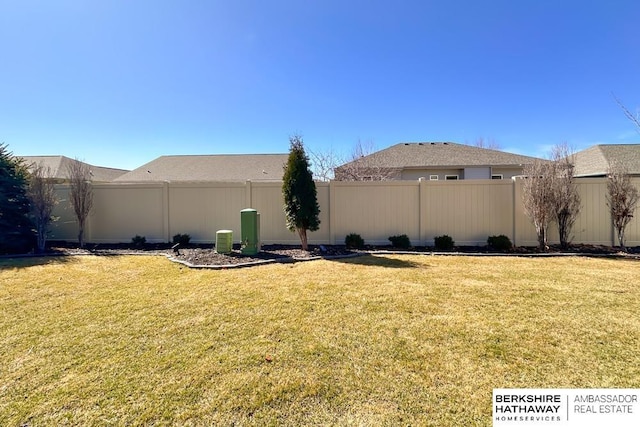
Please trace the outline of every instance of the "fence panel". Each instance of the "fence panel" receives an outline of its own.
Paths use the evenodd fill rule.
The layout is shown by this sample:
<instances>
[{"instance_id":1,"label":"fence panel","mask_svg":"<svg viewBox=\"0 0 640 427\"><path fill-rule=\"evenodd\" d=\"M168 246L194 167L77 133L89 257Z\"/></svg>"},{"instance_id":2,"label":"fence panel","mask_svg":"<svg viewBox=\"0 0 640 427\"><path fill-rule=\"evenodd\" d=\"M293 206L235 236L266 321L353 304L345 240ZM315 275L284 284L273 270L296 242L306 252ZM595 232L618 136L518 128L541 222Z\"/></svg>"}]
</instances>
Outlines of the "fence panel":
<instances>
[{"instance_id":1,"label":"fence panel","mask_svg":"<svg viewBox=\"0 0 640 427\"><path fill-rule=\"evenodd\" d=\"M233 231L233 238L236 243L240 241L240 211L246 207L246 184L230 182L226 183L195 183L172 183L168 185L169 233L170 238L176 234L189 234L193 243L214 243L217 230L228 229Z\"/></svg>"},{"instance_id":2,"label":"fence panel","mask_svg":"<svg viewBox=\"0 0 640 427\"><path fill-rule=\"evenodd\" d=\"M419 185L417 181L384 181L382 182L331 182L331 189L334 193L331 198L331 217L335 222L331 224L331 232L336 243L343 243L346 235L352 233L360 234L367 244L389 244L388 236L407 234L414 245L420 241L419 199Z\"/></svg>"},{"instance_id":3,"label":"fence panel","mask_svg":"<svg viewBox=\"0 0 640 427\"><path fill-rule=\"evenodd\" d=\"M433 245L434 237L445 234L451 236L458 245L485 245L488 236L504 234L513 239L513 181L483 180L469 180L467 181L423 181L421 196L421 215L426 217L423 239L426 245Z\"/></svg>"},{"instance_id":4,"label":"fence panel","mask_svg":"<svg viewBox=\"0 0 640 427\"><path fill-rule=\"evenodd\" d=\"M166 213L164 184L101 184L94 186L94 208L89 219L87 241L97 243L103 242L107 243L128 242L136 235L144 236L148 242L166 242L164 228Z\"/></svg>"},{"instance_id":5,"label":"fence panel","mask_svg":"<svg viewBox=\"0 0 640 427\"><path fill-rule=\"evenodd\" d=\"M484 245L489 235L506 234L517 246L537 246L535 229L522 208L522 180L422 181L345 182L317 183L318 200L321 211L321 225L319 230L308 235L312 244L342 244L347 233L359 233L369 244L388 245L390 235L407 234L414 245L432 245L434 236L448 234L460 245ZM232 229L235 243L240 242L240 210L250 207L259 211L261 218L261 239L263 243L299 244L298 236L286 229L280 183L191 182L187 183L114 183L94 185L94 209L88 220L85 237L87 242L129 242L134 235L144 235L149 242L166 242L176 233L188 233L196 243L214 243L217 229ZM577 180L583 206L573 229L573 243L610 245L616 243L606 202L606 178L586 178ZM56 188L60 201L53 214L60 218L52 226L51 239L75 241L77 237L77 224L72 210L68 204L69 185L60 184ZM640 221L634 218L627 228L627 245L640 246ZM553 224L549 230L549 243L558 243L557 230ZM633 181L640 186L640 178Z\"/></svg>"},{"instance_id":6,"label":"fence panel","mask_svg":"<svg viewBox=\"0 0 640 427\"><path fill-rule=\"evenodd\" d=\"M572 241L586 244L605 245L611 245L613 236L612 231L612 224L609 210L606 204L606 178L585 178L579 180L577 185L581 199L581 210L574 225L572 235Z\"/></svg>"},{"instance_id":7,"label":"fence panel","mask_svg":"<svg viewBox=\"0 0 640 427\"><path fill-rule=\"evenodd\" d=\"M69 185L55 185L55 191L58 202L54 209L52 215L57 219L52 225L49 239L54 240L72 241L77 240L78 230L77 221L73 209L69 203ZM85 238L87 237L85 229Z\"/></svg>"},{"instance_id":8,"label":"fence panel","mask_svg":"<svg viewBox=\"0 0 640 427\"><path fill-rule=\"evenodd\" d=\"M640 220L638 220L638 216L640 216L640 208L637 209L632 219L628 225L625 231L625 245L631 247L636 246L640 246ZM640 178L631 179L636 188L640 188ZM618 243L618 238L615 234L615 245L619 244Z\"/></svg>"}]
</instances>

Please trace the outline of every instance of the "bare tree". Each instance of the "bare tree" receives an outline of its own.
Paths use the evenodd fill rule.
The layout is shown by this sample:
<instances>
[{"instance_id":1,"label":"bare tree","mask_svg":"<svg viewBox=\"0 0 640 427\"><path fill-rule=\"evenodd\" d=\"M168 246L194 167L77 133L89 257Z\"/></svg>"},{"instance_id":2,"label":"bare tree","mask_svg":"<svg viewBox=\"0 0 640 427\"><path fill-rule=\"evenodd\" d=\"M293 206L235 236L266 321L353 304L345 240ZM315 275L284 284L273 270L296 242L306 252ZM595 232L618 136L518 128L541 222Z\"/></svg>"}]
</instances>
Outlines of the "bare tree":
<instances>
[{"instance_id":1,"label":"bare tree","mask_svg":"<svg viewBox=\"0 0 640 427\"><path fill-rule=\"evenodd\" d=\"M573 152L565 142L552 147L552 165L553 169L551 178L553 215L558 227L560 244L563 249L568 249L571 237L571 231L581 207L581 201L574 175L574 157Z\"/></svg>"},{"instance_id":2,"label":"bare tree","mask_svg":"<svg viewBox=\"0 0 640 427\"><path fill-rule=\"evenodd\" d=\"M636 126L636 130L640 133L640 114L638 113L634 114L622 103L620 99L616 97L616 95L612 93L612 95L614 99L618 105L622 110L626 117Z\"/></svg>"},{"instance_id":3,"label":"bare tree","mask_svg":"<svg viewBox=\"0 0 640 427\"><path fill-rule=\"evenodd\" d=\"M482 137L480 137L475 140L474 146L481 148L497 150L501 150L501 147L499 143L492 138L486 140Z\"/></svg>"},{"instance_id":4,"label":"bare tree","mask_svg":"<svg viewBox=\"0 0 640 427\"><path fill-rule=\"evenodd\" d=\"M343 163L342 158L332 147L328 151L315 151L309 150L309 156L314 179L318 181L323 181L327 182L333 179L335 175L334 172L335 168L342 163Z\"/></svg>"},{"instance_id":5,"label":"bare tree","mask_svg":"<svg viewBox=\"0 0 640 427\"><path fill-rule=\"evenodd\" d=\"M532 221L536 231L539 249L543 251L547 249L548 227L553 218L553 194L552 185L554 172L552 163L544 160L535 160L532 164L526 165L523 170L524 177L522 187L523 204L525 213Z\"/></svg>"},{"instance_id":6,"label":"bare tree","mask_svg":"<svg viewBox=\"0 0 640 427\"><path fill-rule=\"evenodd\" d=\"M86 221L93 207L93 188L91 182L91 172L87 164L76 159L68 165L67 171L70 184L70 192L69 196L71 205L75 213L78 224L78 242L80 247L84 247L84 234Z\"/></svg>"},{"instance_id":7,"label":"bare tree","mask_svg":"<svg viewBox=\"0 0 640 427\"><path fill-rule=\"evenodd\" d=\"M614 227L617 233L619 244L622 250L626 252L625 239L625 231L627 226L632 219L638 203L639 195L637 187L631 181L631 177L626 167L621 162L611 162L609 166L607 185L607 190L606 201L610 211Z\"/></svg>"},{"instance_id":8,"label":"bare tree","mask_svg":"<svg viewBox=\"0 0 640 427\"><path fill-rule=\"evenodd\" d=\"M32 164L29 178L27 194L30 201L31 213L36 230L37 238L37 248L39 252L44 252L50 225L55 219L52 214L55 206L58 202L55 192L54 183L50 168L41 164Z\"/></svg>"},{"instance_id":9,"label":"bare tree","mask_svg":"<svg viewBox=\"0 0 640 427\"><path fill-rule=\"evenodd\" d=\"M394 179L398 172L395 168L390 167L385 164L384 160L374 154L376 151L375 145L370 141L362 142L360 139L355 146L347 162L335 168L335 179L343 181L382 181Z\"/></svg>"}]
</instances>

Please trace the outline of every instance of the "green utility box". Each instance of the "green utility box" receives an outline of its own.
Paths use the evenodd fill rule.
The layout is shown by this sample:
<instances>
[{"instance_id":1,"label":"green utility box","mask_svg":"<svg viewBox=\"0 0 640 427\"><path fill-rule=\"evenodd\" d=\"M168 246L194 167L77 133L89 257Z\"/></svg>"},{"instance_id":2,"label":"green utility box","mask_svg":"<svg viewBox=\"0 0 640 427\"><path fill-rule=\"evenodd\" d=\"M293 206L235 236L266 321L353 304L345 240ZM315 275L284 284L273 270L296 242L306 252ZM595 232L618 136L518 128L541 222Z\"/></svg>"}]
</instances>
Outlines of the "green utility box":
<instances>
[{"instance_id":1,"label":"green utility box","mask_svg":"<svg viewBox=\"0 0 640 427\"><path fill-rule=\"evenodd\" d=\"M218 230L216 233L216 252L221 253L229 253L232 251L233 243L233 234L232 230Z\"/></svg>"},{"instance_id":2,"label":"green utility box","mask_svg":"<svg viewBox=\"0 0 640 427\"><path fill-rule=\"evenodd\" d=\"M260 250L260 220L259 213L254 209L241 209L241 251L243 254L254 255Z\"/></svg>"}]
</instances>

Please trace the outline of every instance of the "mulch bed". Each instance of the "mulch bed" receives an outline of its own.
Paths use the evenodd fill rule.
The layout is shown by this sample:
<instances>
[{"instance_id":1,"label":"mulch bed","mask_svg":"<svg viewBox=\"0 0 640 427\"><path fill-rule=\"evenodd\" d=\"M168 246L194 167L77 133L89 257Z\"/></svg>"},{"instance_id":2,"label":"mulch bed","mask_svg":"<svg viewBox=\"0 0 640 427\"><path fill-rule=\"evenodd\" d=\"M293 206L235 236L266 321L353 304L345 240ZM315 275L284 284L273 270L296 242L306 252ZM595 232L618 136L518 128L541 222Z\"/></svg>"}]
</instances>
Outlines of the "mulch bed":
<instances>
[{"instance_id":1,"label":"mulch bed","mask_svg":"<svg viewBox=\"0 0 640 427\"><path fill-rule=\"evenodd\" d=\"M348 249L343 245L310 245L310 251L303 251L300 246L282 245L263 245L260 252L254 255L246 255L241 252L239 245L234 245L232 252L225 254L217 253L212 245L190 245L173 249L171 244L146 244L140 247L136 247L129 244L88 244L82 250L70 242L51 242L49 251L43 255L163 255L191 267L207 267L228 268L274 262L292 262L319 259L331 259L357 256L366 253L434 253L434 247L413 247L408 250L397 249L390 246L368 246L361 251ZM534 247L519 247L507 252L495 252L486 247L472 246L462 246L443 254L490 255L543 256L574 255L599 256L618 256L636 259L640 258L640 247L629 248L627 253L620 252L619 248L599 245L587 245L581 244L572 246L568 251L564 251L558 246L551 246L545 251L540 251Z\"/></svg>"},{"instance_id":2,"label":"mulch bed","mask_svg":"<svg viewBox=\"0 0 640 427\"><path fill-rule=\"evenodd\" d=\"M243 254L239 248L233 249L229 254L223 254L217 253L213 248L186 248L182 249L178 248L177 252L171 251L171 258L189 265L198 266L208 266L217 265L230 266L242 264L259 263L274 261L282 262L307 260L321 258L325 258L347 256L353 255L355 253L343 247L323 246L311 246L309 251L304 251L298 247L279 245L268 245L262 247L262 250L253 255L249 255Z\"/></svg>"},{"instance_id":3,"label":"mulch bed","mask_svg":"<svg viewBox=\"0 0 640 427\"><path fill-rule=\"evenodd\" d=\"M165 255L174 260L190 266L221 266L226 267L273 262L290 262L326 258L348 257L358 255L358 251L352 251L344 246L316 245L310 246L309 251L302 250L299 246L279 245L263 245L258 254L250 255L243 254L238 244L234 246L232 252L224 254L216 252L212 245L191 245L174 249L168 244L146 244L142 247L134 247L129 244L105 244L87 245L81 250L71 243L55 242L51 247L48 254L69 255Z\"/></svg>"}]
</instances>

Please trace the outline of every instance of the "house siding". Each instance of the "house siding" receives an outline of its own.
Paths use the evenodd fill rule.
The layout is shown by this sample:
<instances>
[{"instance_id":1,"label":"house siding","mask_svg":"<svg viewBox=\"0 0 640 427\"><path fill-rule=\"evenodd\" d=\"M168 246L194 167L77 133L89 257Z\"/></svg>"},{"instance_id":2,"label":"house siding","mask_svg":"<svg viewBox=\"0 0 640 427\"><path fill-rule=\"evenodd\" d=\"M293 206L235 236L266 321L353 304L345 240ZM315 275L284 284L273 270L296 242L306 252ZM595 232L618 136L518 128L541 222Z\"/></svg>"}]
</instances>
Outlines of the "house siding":
<instances>
[{"instance_id":1,"label":"house siding","mask_svg":"<svg viewBox=\"0 0 640 427\"><path fill-rule=\"evenodd\" d=\"M468 167L464 169L464 179L491 179L491 167Z\"/></svg>"},{"instance_id":2,"label":"house siding","mask_svg":"<svg viewBox=\"0 0 640 427\"><path fill-rule=\"evenodd\" d=\"M437 175L439 180L445 180L445 175L457 175L459 179L465 179L464 169L458 168L441 169L431 168L427 168L423 169L409 169L403 170L400 179L408 181L416 181L422 178L429 180L430 175Z\"/></svg>"},{"instance_id":3,"label":"house siding","mask_svg":"<svg viewBox=\"0 0 640 427\"><path fill-rule=\"evenodd\" d=\"M491 175L503 175L503 179L510 179L516 176L520 176L523 172L523 168L507 167L491 167Z\"/></svg>"}]
</instances>

